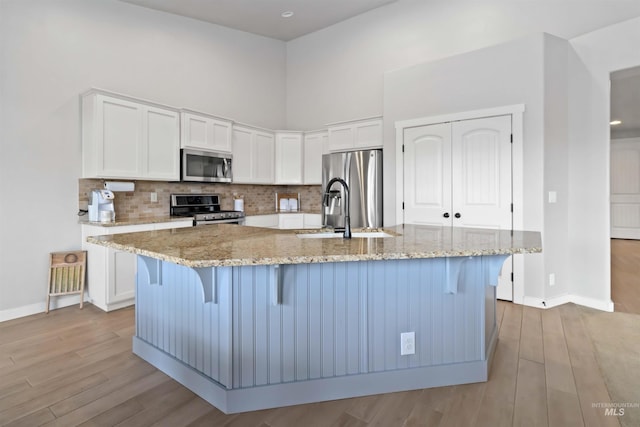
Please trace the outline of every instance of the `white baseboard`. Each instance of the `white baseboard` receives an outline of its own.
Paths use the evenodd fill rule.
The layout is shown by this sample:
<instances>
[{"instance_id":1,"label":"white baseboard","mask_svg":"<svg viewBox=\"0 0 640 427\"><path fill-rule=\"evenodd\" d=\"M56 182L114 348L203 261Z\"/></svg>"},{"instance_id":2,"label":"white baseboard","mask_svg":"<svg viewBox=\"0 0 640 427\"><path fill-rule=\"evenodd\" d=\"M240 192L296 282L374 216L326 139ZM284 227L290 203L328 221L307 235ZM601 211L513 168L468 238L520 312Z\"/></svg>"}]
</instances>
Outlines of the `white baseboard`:
<instances>
[{"instance_id":1,"label":"white baseboard","mask_svg":"<svg viewBox=\"0 0 640 427\"><path fill-rule=\"evenodd\" d=\"M15 319L45 312L46 302L37 303L0 311L0 322ZM65 307L79 304L79 295L63 295L65 296L52 297L50 305L50 310L52 310ZM84 302L90 302L86 297Z\"/></svg>"},{"instance_id":2,"label":"white baseboard","mask_svg":"<svg viewBox=\"0 0 640 427\"><path fill-rule=\"evenodd\" d=\"M547 309L568 303L574 303L578 305L589 307L603 311L612 312L614 311L614 306L612 301L606 301L569 294L565 294L560 296L544 300L539 298L525 296L523 300L523 304L531 307Z\"/></svg>"}]
</instances>

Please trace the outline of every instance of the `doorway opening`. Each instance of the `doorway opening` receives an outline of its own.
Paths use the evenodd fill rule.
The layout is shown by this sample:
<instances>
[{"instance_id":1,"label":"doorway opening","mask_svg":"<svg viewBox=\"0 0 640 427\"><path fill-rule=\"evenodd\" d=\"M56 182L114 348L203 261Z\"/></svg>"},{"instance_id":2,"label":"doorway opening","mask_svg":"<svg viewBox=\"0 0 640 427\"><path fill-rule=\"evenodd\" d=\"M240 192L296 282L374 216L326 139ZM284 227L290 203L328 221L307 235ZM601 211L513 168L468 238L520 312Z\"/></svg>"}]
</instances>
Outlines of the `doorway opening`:
<instances>
[{"instance_id":1,"label":"doorway opening","mask_svg":"<svg viewBox=\"0 0 640 427\"><path fill-rule=\"evenodd\" d=\"M610 95L610 160L611 258L611 298L614 304L614 311L626 312L640 314L640 66L610 73L611 88Z\"/></svg>"}]
</instances>

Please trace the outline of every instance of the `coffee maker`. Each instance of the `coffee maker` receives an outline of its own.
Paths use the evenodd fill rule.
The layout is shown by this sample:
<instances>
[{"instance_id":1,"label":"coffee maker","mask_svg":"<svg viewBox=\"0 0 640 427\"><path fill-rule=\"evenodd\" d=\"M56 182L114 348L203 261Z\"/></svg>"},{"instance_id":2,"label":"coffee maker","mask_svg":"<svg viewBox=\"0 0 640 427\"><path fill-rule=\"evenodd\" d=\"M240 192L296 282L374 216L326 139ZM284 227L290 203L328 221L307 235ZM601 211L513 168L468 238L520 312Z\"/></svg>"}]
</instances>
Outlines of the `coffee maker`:
<instances>
[{"instance_id":1,"label":"coffee maker","mask_svg":"<svg viewBox=\"0 0 640 427\"><path fill-rule=\"evenodd\" d=\"M93 190L91 194L90 201L88 208L89 221L96 222L111 222L115 220L114 198L114 194L112 191L104 189L105 190Z\"/></svg>"}]
</instances>

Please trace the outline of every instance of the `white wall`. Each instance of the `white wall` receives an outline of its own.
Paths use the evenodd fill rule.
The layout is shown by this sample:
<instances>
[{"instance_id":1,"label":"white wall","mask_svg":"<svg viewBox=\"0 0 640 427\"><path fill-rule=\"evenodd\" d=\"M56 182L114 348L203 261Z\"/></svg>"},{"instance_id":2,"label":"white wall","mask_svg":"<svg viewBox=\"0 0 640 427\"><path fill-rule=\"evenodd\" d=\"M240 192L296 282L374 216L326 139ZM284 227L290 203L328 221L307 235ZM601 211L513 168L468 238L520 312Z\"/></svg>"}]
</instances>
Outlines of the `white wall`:
<instances>
[{"instance_id":1,"label":"white wall","mask_svg":"<svg viewBox=\"0 0 640 427\"><path fill-rule=\"evenodd\" d=\"M287 127L293 129L317 129L328 123L383 114L383 76L386 72L494 45L535 33L545 32L567 39L607 25L640 15L640 2L622 2L600 1L579 3L568 1L482 1L466 0L448 1L401 0L287 43Z\"/></svg>"},{"instance_id":2,"label":"white wall","mask_svg":"<svg viewBox=\"0 0 640 427\"><path fill-rule=\"evenodd\" d=\"M543 241L544 253L544 275L540 284L541 292L529 293L525 303L540 306L542 302L538 298L548 301L571 293L573 276L569 269L568 255L569 245L569 202L571 195L568 188L569 166L568 119L568 54L570 47L567 40L546 35L544 47L545 51L542 67L544 75L543 100L544 163L543 174L543 191L541 199L544 215ZM551 192L556 193L556 203L551 203L548 197ZM549 274L555 275L555 285L550 285Z\"/></svg>"},{"instance_id":3,"label":"white wall","mask_svg":"<svg viewBox=\"0 0 640 427\"><path fill-rule=\"evenodd\" d=\"M282 42L111 0L1 0L0 5L0 138L0 320L42 310L46 293L49 251L79 249L81 236L76 214L81 155L79 94L91 87L98 87L171 105L204 111L271 128L283 128L285 121L285 46Z\"/></svg>"},{"instance_id":4,"label":"white wall","mask_svg":"<svg viewBox=\"0 0 640 427\"><path fill-rule=\"evenodd\" d=\"M610 179L609 104L609 76L611 72L640 65L640 17L581 36L571 39L572 50L569 65L569 130L570 140L569 162L570 226L569 231L570 265L573 293L580 295L587 301L610 301L610 250L609 185Z\"/></svg>"}]
</instances>

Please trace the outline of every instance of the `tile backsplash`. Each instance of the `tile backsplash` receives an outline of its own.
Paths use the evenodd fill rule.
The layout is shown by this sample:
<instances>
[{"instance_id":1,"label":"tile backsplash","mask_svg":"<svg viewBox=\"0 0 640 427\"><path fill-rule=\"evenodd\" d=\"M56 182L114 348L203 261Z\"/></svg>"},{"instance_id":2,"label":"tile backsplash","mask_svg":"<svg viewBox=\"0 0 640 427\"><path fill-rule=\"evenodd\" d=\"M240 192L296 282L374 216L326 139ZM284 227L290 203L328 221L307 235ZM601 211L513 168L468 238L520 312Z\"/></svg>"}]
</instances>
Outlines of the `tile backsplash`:
<instances>
[{"instance_id":1,"label":"tile backsplash","mask_svg":"<svg viewBox=\"0 0 640 427\"><path fill-rule=\"evenodd\" d=\"M233 194L242 195L246 215L251 215L271 213L275 212L275 193L300 193L301 211L321 213L321 185L289 186L263 185L228 184L172 183L153 181L135 181L135 192L115 192L115 203L116 217L122 220L169 215L170 193L214 193L220 195L221 205L222 210L233 210ZM79 209L86 209L88 204L91 191L95 189L101 189L105 180L99 179L79 179ZM157 202L151 202L151 196L153 192L157 193Z\"/></svg>"}]
</instances>

